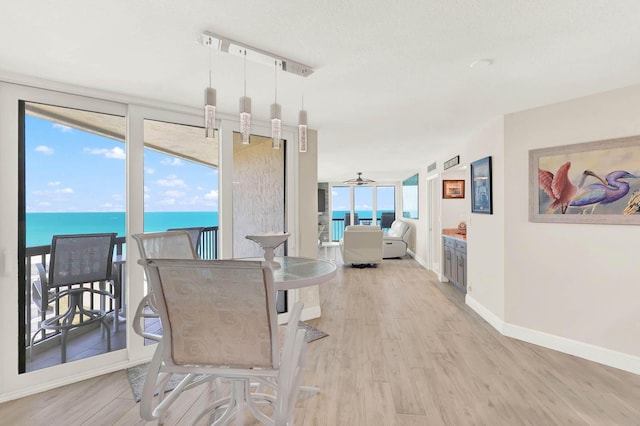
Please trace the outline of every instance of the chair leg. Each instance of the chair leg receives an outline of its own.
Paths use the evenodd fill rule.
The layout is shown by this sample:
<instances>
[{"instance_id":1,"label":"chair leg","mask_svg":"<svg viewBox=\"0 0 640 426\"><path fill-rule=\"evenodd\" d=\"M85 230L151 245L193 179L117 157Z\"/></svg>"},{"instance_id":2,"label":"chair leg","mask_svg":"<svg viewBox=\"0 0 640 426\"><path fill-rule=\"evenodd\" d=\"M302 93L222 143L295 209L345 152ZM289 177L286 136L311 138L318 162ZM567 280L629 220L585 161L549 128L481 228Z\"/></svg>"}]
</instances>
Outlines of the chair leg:
<instances>
[{"instance_id":1,"label":"chair leg","mask_svg":"<svg viewBox=\"0 0 640 426\"><path fill-rule=\"evenodd\" d=\"M66 344L67 330L62 328L61 333L61 363L66 363L67 352L66 349Z\"/></svg>"}]
</instances>

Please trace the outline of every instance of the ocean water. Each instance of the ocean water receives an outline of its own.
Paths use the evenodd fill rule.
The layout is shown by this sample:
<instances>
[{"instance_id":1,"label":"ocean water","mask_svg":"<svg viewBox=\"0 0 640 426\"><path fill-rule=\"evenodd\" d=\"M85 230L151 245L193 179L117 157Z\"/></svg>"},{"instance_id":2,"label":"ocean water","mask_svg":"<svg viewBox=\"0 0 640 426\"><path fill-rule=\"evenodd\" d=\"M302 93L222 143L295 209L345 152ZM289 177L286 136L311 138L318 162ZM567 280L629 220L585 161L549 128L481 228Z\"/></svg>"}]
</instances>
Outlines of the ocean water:
<instances>
[{"instance_id":1,"label":"ocean water","mask_svg":"<svg viewBox=\"0 0 640 426\"><path fill-rule=\"evenodd\" d=\"M118 236L125 236L125 212L83 212L79 213L26 213L27 247L49 245L53 235L112 232L117 232ZM164 231L170 228L218 226L218 212L145 212L144 217L144 232Z\"/></svg>"},{"instance_id":2,"label":"ocean water","mask_svg":"<svg viewBox=\"0 0 640 426\"><path fill-rule=\"evenodd\" d=\"M372 219L372 210L356 210L353 212L357 213L359 218L367 218ZM344 219L345 215L350 211L342 211L337 210L332 212L332 219ZM387 212L387 211L391 212L394 210L377 210L377 214L378 220L381 216L381 212Z\"/></svg>"}]
</instances>

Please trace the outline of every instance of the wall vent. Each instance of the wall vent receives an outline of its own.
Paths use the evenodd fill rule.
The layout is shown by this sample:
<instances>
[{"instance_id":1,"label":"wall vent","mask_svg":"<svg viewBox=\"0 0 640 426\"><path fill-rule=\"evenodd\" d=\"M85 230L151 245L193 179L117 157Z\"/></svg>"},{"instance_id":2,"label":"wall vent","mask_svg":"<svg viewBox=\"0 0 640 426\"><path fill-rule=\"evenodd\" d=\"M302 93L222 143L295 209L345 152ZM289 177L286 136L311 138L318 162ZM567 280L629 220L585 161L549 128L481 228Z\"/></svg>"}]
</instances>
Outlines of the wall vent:
<instances>
[{"instance_id":1,"label":"wall vent","mask_svg":"<svg viewBox=\"0 0 640 426\"><path fill-rule=\"evenodd\" d=\"M433 162L433 163L427 166L427 172L431 172L436 170L437 167L436 162Z\"/></svg>"}]
</instances>

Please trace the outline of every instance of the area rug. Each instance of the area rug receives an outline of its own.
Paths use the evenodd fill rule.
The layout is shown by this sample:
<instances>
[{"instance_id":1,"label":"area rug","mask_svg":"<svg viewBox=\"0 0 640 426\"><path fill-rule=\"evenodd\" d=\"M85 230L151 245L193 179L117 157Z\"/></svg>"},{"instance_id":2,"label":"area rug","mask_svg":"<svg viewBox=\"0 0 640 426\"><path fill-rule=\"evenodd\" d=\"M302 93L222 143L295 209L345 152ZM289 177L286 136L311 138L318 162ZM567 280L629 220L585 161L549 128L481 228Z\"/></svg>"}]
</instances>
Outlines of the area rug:
<instances>
[{"instance_id":1,"label":"area rug","mask_svg":"<svg viewBox=\"0 0 640 426\"><path fill-rule=\"evenodd\" d=\"M127 374L133 395L136 402L140 402L143 387L149 365L150 364L146 363L127 369ZM307 330L306 339L307 342L311 342L322 338L328 336L328 334L304 322L300 321L298 327ZM169 381L167 388L167 392L173 389L177 386L184 376L182 375L174 375Z\"/></svg>"}]
</instances>

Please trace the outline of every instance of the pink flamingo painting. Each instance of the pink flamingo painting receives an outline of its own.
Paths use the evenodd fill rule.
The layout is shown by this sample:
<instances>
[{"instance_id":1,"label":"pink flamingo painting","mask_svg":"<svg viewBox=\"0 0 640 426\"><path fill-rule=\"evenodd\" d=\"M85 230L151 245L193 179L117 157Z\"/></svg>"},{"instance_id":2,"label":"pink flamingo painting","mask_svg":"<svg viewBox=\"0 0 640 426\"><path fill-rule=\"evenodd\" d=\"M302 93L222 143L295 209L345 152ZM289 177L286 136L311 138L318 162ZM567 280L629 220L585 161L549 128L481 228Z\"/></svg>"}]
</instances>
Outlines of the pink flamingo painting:
<instances>
[{"instance_id":1,"label":"pink flamingo painting","mask_svg":"<svg viewBox=\"0 0 640 426\"><path fill-rule=\"evenodd\" d=\"M538 177L540 186L551 200L550 211L554 211L561 207L562 214L565 214L571 202L577 191L577 187L572 183L568 177L568 172L572 163L568 161L559 167L555 175L551 172L543 169L538 169Z\"/></svg>"}]
</instances>

